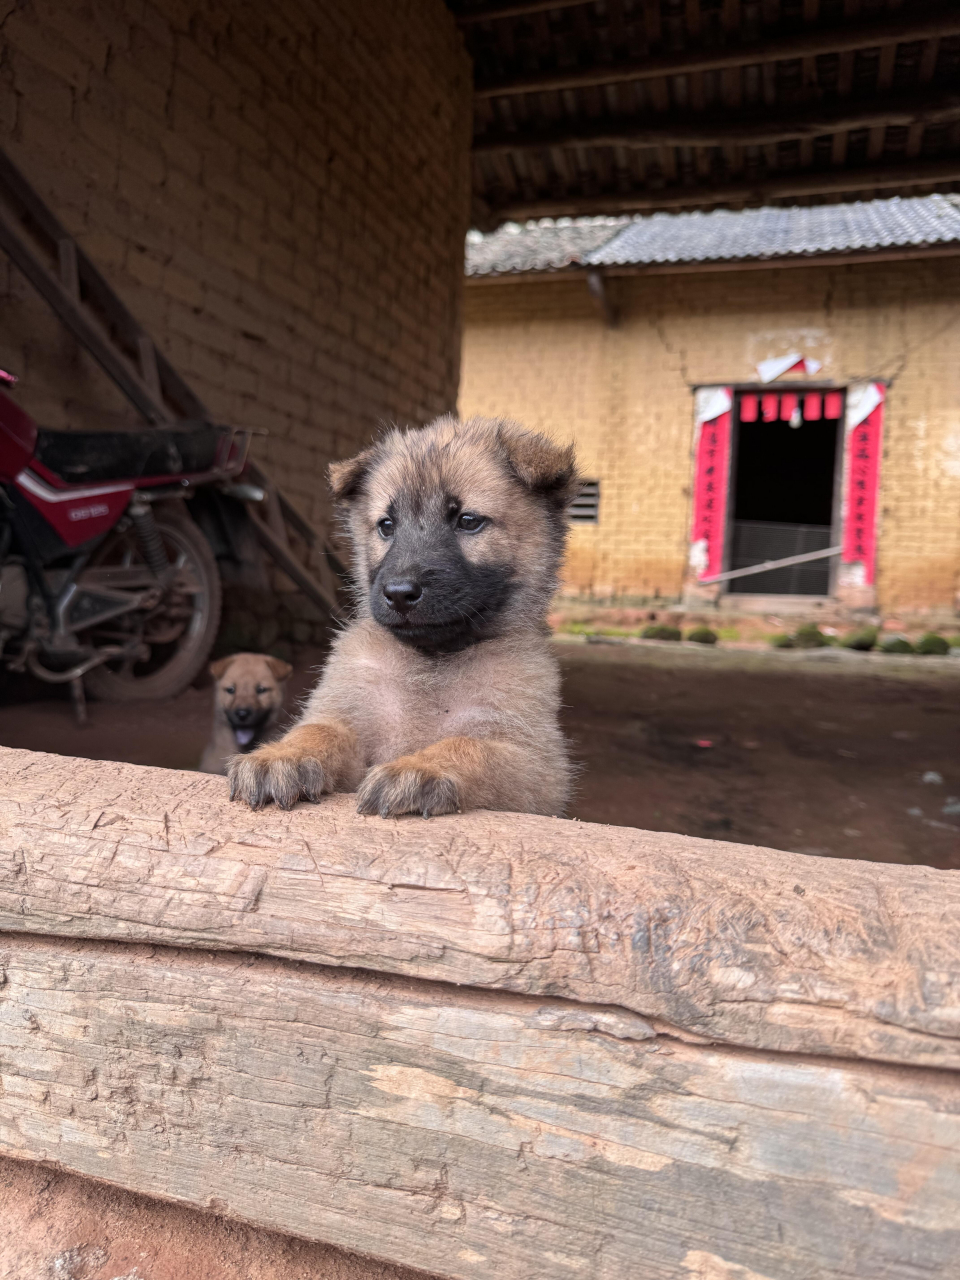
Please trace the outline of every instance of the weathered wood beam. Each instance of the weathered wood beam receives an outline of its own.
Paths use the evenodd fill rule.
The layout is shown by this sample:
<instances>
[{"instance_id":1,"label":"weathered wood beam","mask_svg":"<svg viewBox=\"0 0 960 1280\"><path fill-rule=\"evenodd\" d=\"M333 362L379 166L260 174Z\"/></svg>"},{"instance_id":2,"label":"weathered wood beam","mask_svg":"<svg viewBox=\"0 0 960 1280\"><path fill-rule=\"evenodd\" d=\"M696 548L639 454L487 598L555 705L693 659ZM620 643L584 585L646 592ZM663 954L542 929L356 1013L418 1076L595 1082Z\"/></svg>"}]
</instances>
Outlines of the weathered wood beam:
<instances>
[{"instance_id":1,"label":"weathered wood beam","mask_svg":"<svg viewBox=\"0 0 960 1280\"><path fill-rule=\"evenodd\" d=\"M352 797L335 797L288 812L254 812L228 801L223 778L0 749L0 931L247 952L621 1008L681 1034L752 1048L960 1069L960 877L925 867L848 862L678 836L514 814L475 813L429 820L358 818Z\"/></svg>"},{"instance_id":2,"label":"weathered wood beam","mask_svg":"<svg viewBox=\"0 0 960 1280\"><path fill-rule=\"evenodd\" d=\"M0 1154L46 1163L133 1190L461 1280L761 1280L913 1279L952 1275L960 1249L960 1081L956 1073L714 1048L655 1033L642 1019L624 1012L551 998L530 998L243 956L26 937L21 933L0 938ZM858 927L851 942L869 947L871 939Z\"/></svg>"},{"instance_id":3,"label":"weathered wood beam","mask_svg":"<svg viewBox=\"0 0 960 1280\"><path fill-rule=\"evenodd\" d=\"M851 52L886 44L919 41L960 33L960 8L954 5L925 15L908 12L871 21L819 27L794 34L766 39L754 45L732 45L677 52L617 63L597 64L580 68L544 71L475 85L474 95L479 98L579 88L817 56L821 54Z\"/></svg>"},{"instance_id":4,"label":"weathered wood beam","mask_svg":"<svg viewBox=\"0 0 960 1280\"><path fill-rule=\"evenodd\" d=\"M255 503L246 503L247 514L256 537L263 548L303 593L335 620L343 616L332 582L329 578L327 583L322 582L304 565L295 557L290 549L260 516ZM277 502L278 514L282 516Z\"/></svg>"},{"instance_id":5,"label":"weathered wood beam","mask_svg":"<svg viewBox=\"0 0 960 1280\"><path fill-rule=\"evenodd\" d=\"M282 515L298 536L304 540L309 548L314 549L320 558L319 573L320 582L332 599L336 600L339 587L337 576L342 579L346 574L346 570L337 552L327 524L315 525L306 519L290 498L282 490L276 489ZM265 488L272 486L273 482L261 466L249 458L245 468L257 484Z\"/></svg>"},{"instance_id":6,"label":"weathered wood beam","mask_svg":"<svg viewBox=\"0 0 960 1280\"><path fill-rule=\"evenodd\" d=\"M0 197L14 217L3 217L1 247L39 292L78 341L86 348L147 422L162 422L171 418L158 393L131 362L141 360L140 342L148 336L81 248L76 243L7 155L0 149ZM169 402L186 418L207 419L207 411L200 400L159 350L154 357L160 390ZM35 237L46 243L52 257L57 259L60 281L53 276L24 235L18 220L27 224ZM86 314L88 304L111 333L105 331Z\"/></svg>"},{"instance_id":7,"label":"weathered wood beam","mask_svg":"<svg viewBox=\"0 0 960 1280\"><path fill-rule=\"evenodd\" d=\"M42 261L12 219L0 208L0 248L40 294L72 335L92 356L134 407L151 423L167 422L171 416L127 358L87 313L84 307Z\"/></svg>"},{"instance_id":8,"label":"weathered wood beam","mask_svg":"<svg viewBox=\"0 0 960 1280\"><path fill-rule=\"evenodd\" d=\"M942 124L960 119L960 96L925 94L907 97L889 97L869 104L846 102L821 103L802 109L752 111L719 115L714 111L696 116L663 119L653 116L639 122L615 120L573 128L525 131L500 131L474 138L473 152L480 155L573 146L622 146L636 149L668 146L758 145L863 128Z\"/></svg>"},{"instance_id":9,"label":"weathered wood beam","mask_svg":"<svg viewBox=\"0 0 960 1280\"><path fill-rule=\"evenodd\" d=\"M960 156L954 159L849 168L768 174L756 181L737 180L715 185L699 184L687 186L674 185L635 192L614 192L599 196L569 196L537 200L515 200L491 208L492 223L549 217L605 215L675 208L701 208L711 205L763 204L777 199L885 189L901 191L907 187L923 185L940 186L960 181Z\"/></svg>"}]
</instances>

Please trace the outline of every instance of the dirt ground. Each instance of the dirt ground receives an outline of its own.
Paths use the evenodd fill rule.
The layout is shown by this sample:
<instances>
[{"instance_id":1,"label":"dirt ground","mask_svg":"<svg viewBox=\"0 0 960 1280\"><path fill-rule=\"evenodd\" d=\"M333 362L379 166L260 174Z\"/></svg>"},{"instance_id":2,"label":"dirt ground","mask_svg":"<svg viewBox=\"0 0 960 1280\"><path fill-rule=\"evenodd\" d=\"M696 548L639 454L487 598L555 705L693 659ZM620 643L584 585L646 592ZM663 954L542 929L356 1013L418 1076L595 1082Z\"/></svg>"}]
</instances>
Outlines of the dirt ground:
<instances>
[{"instance_id":1,"label":"dirt ground","mask_svg":"<svg viewBox=\"0 0 960 1280\"><path fill-rule=\"evenodd\" d=\"M26 1161L0 1158L0 1280L171 1280L432 1280L428 1274L357 1257L335 1248L275 1234L205 1212L144 1197Z\"/></svg>"},{"instance_id":2,"label":"dirt ground","mask_svg":"<svg viewBox=\"0 0 960 1280\"><path fill-rule=\"evenodd\" d=\"M583 820L657 829L817 854L960 869L960 659L893 658L823 651L812 655L659 644L625 645L558 642L564 673L564 722L582 771L570 815ZM192 689L168 703L90 704L90 724L78 728L66 697L7 684L0 708L0 745L183 769L195 768L209 731L211 689ZM303 653L288 691L288 706L311 685L318 653Z\"/></svg>"}]
</instances>

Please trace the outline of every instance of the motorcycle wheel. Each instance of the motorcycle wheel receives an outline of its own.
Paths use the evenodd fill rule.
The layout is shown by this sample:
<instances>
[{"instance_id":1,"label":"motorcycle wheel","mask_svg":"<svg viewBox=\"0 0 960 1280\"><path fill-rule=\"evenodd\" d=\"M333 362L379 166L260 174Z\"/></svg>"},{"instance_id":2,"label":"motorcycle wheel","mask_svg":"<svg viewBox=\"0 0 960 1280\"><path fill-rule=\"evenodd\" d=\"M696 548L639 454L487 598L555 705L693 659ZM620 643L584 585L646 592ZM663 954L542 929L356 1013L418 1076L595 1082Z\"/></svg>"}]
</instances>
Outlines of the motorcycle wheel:
<instances>
[{"instance_id":1,"label":"motorcycle wheel","mask_svg":"<svg viewBox=\"0 0 960 1280\"><path fill-rule=\"evenodd\" d=\"M85 678L86 690L97 699L116 702L169 698L181 692L195 679L209 656L219 625L221 606L221 583L215 557L200 528L183 512L158 505L153 512L169 561L177 565L191 585L190 591L169 590L157 608L146 613L131 613L105 625L104 632L94 632L92 639L105 644L140 635L150 654L141 660L116 660L91 670ZM126 566L142 565L144 560L134 528L112 533L91 560L91 566L119 565Z\"/></svg>"}]
</instances>

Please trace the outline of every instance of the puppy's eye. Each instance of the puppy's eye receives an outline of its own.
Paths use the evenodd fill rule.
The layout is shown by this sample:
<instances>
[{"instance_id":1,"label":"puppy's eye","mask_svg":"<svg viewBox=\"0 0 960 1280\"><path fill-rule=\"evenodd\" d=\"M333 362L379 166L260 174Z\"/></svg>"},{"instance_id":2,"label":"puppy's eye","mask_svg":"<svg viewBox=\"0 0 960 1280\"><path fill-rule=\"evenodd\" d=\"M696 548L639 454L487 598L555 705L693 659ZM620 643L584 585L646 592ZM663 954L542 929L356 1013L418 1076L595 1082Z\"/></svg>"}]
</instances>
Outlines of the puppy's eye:
<instances>
[{"instance_id":1,"label":"puppy's eye","mask_svg":"<svg viewBox=\"0 0 960 1280\"><path fill-rule=\"evenodd\" d=\"M267 693L270 691L268 687L260 685L256 686L256 695L262 695Z\"/></svg>"},{"instance_id":2,"label":"puppy's eye","mask_svg":"<svg viewBox=\"0 0 960 1280\"><path fill-rule=\"evenodd\" d=\"M377 529L381 537L388 541L394 534L394 523L389 517L383 517L377 523Z\"/></svg>"},{"instance_id":3,"label":"puppy's eye","mask_svg":"<svg viewBox=\"0 0 960 1280\"><path fill-rule=\"evenodd\" d=\"M224 689L223 692L228 695L232 696L235 692L235 686L229 686Z\"/></svg>"},{"instance_id":4,"label":"puppy's eye","mask_svg":"<svg viewBox=\"0 0 960 1280\"><path fill-rule=\"evenodd\" d=\"M464 512L458 517L455 527L460 530L473 533L479 531L486 523L486 518L468 512Z\"/></svg>"}]
</instances>

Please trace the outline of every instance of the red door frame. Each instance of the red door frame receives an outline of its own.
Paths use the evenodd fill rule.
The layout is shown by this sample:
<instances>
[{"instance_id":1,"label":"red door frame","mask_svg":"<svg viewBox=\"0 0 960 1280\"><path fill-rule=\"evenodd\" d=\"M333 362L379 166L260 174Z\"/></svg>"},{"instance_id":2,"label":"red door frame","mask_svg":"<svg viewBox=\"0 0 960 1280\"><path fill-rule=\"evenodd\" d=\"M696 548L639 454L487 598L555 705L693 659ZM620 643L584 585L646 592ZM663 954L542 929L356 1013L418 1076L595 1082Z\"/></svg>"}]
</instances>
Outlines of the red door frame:
<instances>
[{"instance_id":1,"label":"red door frame","mask_svg":"<svg viewBox=\"0 0 960 1280\"><path fill-rule=\"evenodd\" d=\"M768 394L823 392L823 385L795 384L729 384L696 388L693 491L688 562L698 583L722 573L725 565L731 473L733 393ZM879 506L879 494L886 384L873 380L829 390L846 391L841 468L841 577L851 585L873 587L875 580Z\"/></svg>"}]
</instances>

